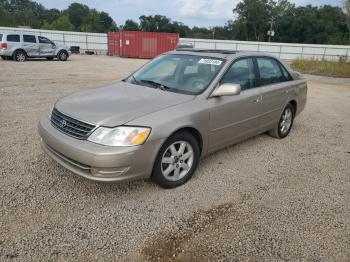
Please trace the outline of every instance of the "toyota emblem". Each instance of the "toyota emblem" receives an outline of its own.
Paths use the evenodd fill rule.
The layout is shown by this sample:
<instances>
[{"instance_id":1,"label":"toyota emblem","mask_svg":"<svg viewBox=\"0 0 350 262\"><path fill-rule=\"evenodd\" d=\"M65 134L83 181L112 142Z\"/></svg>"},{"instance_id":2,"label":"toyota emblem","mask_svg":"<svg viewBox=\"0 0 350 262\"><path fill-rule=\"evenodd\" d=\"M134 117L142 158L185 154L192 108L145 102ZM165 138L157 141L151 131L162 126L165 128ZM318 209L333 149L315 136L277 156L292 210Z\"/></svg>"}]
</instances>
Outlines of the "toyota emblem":
<instances>
[{"instance_id":1,"label":"toyota emblem","mask_svg":"<svg viewBox=\"0 0 350 262\"><path fill-rule=\"evenodd\" d=\"M62 120L61 124L59 125L63 128L64 128L68 125L67 124L66 120Z\"/></svg>"}]
</instances>

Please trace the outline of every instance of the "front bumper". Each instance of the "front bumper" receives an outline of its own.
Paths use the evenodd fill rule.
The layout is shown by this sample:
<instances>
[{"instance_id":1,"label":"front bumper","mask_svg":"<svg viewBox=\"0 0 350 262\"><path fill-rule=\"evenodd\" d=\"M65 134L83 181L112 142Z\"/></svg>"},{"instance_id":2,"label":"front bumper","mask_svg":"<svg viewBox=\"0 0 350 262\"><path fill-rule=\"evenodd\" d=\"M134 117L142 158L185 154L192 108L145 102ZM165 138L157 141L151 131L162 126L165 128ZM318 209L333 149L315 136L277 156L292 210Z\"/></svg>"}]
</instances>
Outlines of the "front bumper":
<instances>
[{"instance_id":1,"label":"front bumper","mask_svg":"<svg viewBox=\"0 0 350 262\"><path fill-rule=\"evenodd\" d=\"M84 140L79 140L66 135L61 132L52 126L49 118L44 118L40 120L38 128L42 140L41 145L44 152L60 164L74 173L85 178L95 181L106 182L113 182L141 178L148 178L151 174L156 156L164 140L157 140L148 142L141 146L127 147L112 147L100 145Z\"/></svg>"}]
</instances>

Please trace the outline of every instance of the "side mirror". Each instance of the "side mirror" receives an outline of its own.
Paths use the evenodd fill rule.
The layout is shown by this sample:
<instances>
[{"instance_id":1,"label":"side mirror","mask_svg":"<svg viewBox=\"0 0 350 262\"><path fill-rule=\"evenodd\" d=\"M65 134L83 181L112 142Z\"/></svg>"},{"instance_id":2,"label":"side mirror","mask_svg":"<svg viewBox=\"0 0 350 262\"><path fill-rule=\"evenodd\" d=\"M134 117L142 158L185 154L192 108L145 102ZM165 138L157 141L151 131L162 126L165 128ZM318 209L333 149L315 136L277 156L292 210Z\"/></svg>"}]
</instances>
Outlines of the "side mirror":
<instances>
[{"instance_id":1,"label":"side mirror","mask_svg":"<svg viewBox=\"0 0 350 262\"><path fill-rule=\"evenodd\" d=\"M211 96L214 97L228 96L232 96L239 95L241 92L241 86L238 84L234 84L226 83L221 85L215 89Z\"/></svg>"}]
</instances>

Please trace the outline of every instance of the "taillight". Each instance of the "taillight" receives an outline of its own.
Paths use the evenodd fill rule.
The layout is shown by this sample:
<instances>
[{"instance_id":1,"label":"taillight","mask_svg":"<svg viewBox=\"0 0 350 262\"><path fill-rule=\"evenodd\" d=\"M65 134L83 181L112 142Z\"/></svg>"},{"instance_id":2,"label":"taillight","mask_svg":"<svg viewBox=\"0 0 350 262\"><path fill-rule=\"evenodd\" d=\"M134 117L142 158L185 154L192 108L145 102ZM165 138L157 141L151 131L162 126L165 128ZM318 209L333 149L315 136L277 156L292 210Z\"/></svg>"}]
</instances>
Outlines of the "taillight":
<instances>
[{"instance_id":1,"label":"taillight","mask_svg":"<svg viewBox=\"0 0 350 262\"><path fill-rule=\"evenodd\" d=\"M7 49L7 43L1 43L1 48L3 49Z\"/></svg>"}]
</instances>

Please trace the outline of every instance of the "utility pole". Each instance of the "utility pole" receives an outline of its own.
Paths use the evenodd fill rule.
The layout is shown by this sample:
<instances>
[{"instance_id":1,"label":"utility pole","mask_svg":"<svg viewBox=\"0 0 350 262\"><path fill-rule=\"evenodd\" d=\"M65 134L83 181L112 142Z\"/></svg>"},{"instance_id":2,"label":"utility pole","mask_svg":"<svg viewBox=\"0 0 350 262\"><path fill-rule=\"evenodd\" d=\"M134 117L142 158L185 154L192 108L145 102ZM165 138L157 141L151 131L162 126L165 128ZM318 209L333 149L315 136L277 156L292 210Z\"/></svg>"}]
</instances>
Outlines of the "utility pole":
<instances>
[{"instance_id":1,"label":"utility pole","mask_svg":"<svg viewBox=\"0 0 350 262\"><path fill-rule=\"evenodd\" d=\"M268 41L271 42L271 38L275 35L275 33L273 29L273 26L275 22L274 17L271 17L271 19L269 23L270 23L270 28L268 32L267 33L267 34L269 37Z\"/></svg>"},{"instance_id":2,"label":"utility pole","mask_svg":"<svg viewBox=\"0 0 350 262\"><path fill-rule=\"evenodd\" d=\"M213 41L215 38L215 26L213 29L212 35L213 33Z\"/></svg>"}]
</instances>

